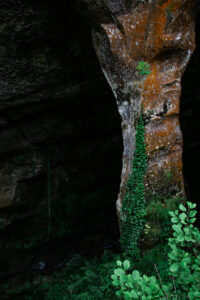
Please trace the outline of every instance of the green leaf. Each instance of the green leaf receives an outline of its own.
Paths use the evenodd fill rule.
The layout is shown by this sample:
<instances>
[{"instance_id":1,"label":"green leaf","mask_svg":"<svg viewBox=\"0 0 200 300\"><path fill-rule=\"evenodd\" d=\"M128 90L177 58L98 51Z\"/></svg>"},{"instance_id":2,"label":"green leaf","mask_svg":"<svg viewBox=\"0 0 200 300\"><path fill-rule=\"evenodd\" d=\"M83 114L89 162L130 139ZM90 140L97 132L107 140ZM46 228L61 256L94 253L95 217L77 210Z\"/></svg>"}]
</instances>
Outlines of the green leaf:
<instances>
[{"instance_id":1,"label":"green leaf","mask_svg":"<svg viewBox=\"0 0 200 300\"><path fill-rule=\"evenodd\" d=\"M190 221L190 223L194 223L196 220L196 218L192 218Z\"/></svg>"},{"instance_id":2,"label":"green leaf","mask_svg":"<svg viewBox=\"0 0 200 300\"><path fill-rule=\"evenodd\" d=\"M187 217L186 213L182 213L179 215L179 219L183 222L185 222L185 220Z\"/></svg>"},{"instance_id":3,"label":"green leaf","mask_svg":"<svg viewBox=\"0 0 200 300\"><path fill-rule=\"evenodd\" d=\"M120 281L119 280L115 280L111 283L115 286L120 286Z\"/></svg>"},{"instance_id":4,"label":"green leaf","mask_svg":"<svg viewBox=\"0 0 200 300\"><path fill-rule=\"evenodd\" d=\"M127 260L126 259L123 263L124 269L127 270L128 270L130 266L130 262Z\"/></svg>"},{"instance_id":5,"label":"green leaf","mask_svg":"<svg viewBox=\"0 0 200 300\"><path fill-rule=\"evenodd\" d=\"M152 276L148 279L150 279L150 283L151 283L155 285L156 283L156 278L153 276Z\"/></svg>"},{"instance_id":6,"label":"green leaf","mask_svg":"<svg viewBox=\"0 0 200 300\"><path fill-rule=\"evenodd\" d=\"M187 227L183 228L183 229L186 235L190 235L191 233L190 228Z\"/></svg>"},{"instance_id":7,"label":"green leaf","mask_svg":"<svg viewBox=\"0 0 200 300\"><path fill-rule=\"evenodd\" d=\"M133 290L130 292L133 299L138 299L138 297L137 293Z\"/></svg>"},{"instance_id":8,"label":"green leaf","mask_svg":"<svg viewBox=\"0 0 200 300\"><path fill-rule=\"evenodd\" d=\"M113 274L111 277L112 280L117 280L117 276Z\"/></svg>"},{"instance_id":9,"label":"green leaf","mask_svg":"<svg viewBox=\"0 0 200 300\"><path fill-rule=\"evenodd\" d=\"M145 291L148 295L151 295L152 293L150 288L148 286L147 288L146 286Z\"/></svg>"},{"instance_id":10,"label":"green leaf","mask_svg":"<svg viewBox=\"0 0 200 300\"><path fill-rule=\"evenodd\" d=\"M136 282L139 278L140 280L140 272L136 270L135 269L132 273L132 277Z\"/></svg>"},{"instance_id":11,"label":"green leaf","mask_svg":"<svg viewBox=\"0 0 200 300\"><path fill-rule=\"evenodd\" d=\"M178 223L179 219L176 217L172 217L171 220L172 223Z\"/></svg>"},{"instance_id":12,"label":"green leaf","mask_svg":"<svg viewBox=\"0 0 200 300\"><path fill-rule=\"evenodd\" d=\"M175 215L173 211L169 211L169 215L172 217L175 217Z\"/></svg>"},{"instance_id":13,"label":"green leaf","mask_svg":"<svg viewBox=\"0 0 200 300\"><path fill-rule=\"evenodd\" d=\"M132 289L134 287L132 283L133 282L127 282L126 281L125 286Z\"/></svg>"},{"instance_id":14,"label":"green leaf","mask_svg":"<svg viewBox=\"0 0 200 300\"><path fill-rule=\"evenodd\" d=\"M196 207L196 204L195 203L187 202L189 208L192 209Z\"/></svg>"},{"instance_id":15,"label":"green leaf","mask_svg":"<svg viewBox=\"0 0 200 300\"><path fill-rule=\"evenodd\" d=\"M179 234L182 234L182 230L180 225L178 224L179 225L174 225L172 226L173 230Z\"/></svg>"},{"instance_id":16,"label":"green leaf","mask_svg":"<svg viewBox=\"0 0 200 300\"><path fill-rule=\"evenodd\" d=\"M171 265L169 270L173 273L177 272L179 268L179 267L178 263L175 263Z\"/></svg>"},{"instance_id":17,"label":"green leaf","mask_svg":"<svg viewBox=\"0 0 200 300\"><path fill-rule=\"evenodd\" d=\"M129 291L125 291L124 293L125 299L132 299L131 293Z\"/></svg>"},{"instance_id":18,"label":"green leaf","mask_svg":"<svg viewBox=\"0 0 200 300\"><path fill-rule=\"evenodd\" d=\"M191 212L190 210L189 217L193 218L197 213L197 211L196 210L192 210Z\"/></svg>"},{"instance_id":19,"label":"green leaf","mask_svg":"<svg viewBox=\"0 0 200 300\"><path fill-rule=\"evenodd\" d=\"M188 211L187 210L183 204L180 204L179 207L180 210L186 212L184 211Z\"/></svg>"},{"instance_id":20,"label":"green leaf","mask_svg":"<svg viewBox=\"0 0 200 300\"><path fill-rule=\"evenodd\" d=\"M114 270L114 274L118 276L121 276L125 274L124 270L119 268L118 268Z\"/></svg>"},{"instance_id":21,"label":"green leaf","mask_svg":"<svg viewBox=\"0 0 200 300\"><path fill-rule=\"evenodd\" d=\"M121 267L122 266L122 262L119 260L116 262L117 266Z\"/></svg>"}]
</instances>

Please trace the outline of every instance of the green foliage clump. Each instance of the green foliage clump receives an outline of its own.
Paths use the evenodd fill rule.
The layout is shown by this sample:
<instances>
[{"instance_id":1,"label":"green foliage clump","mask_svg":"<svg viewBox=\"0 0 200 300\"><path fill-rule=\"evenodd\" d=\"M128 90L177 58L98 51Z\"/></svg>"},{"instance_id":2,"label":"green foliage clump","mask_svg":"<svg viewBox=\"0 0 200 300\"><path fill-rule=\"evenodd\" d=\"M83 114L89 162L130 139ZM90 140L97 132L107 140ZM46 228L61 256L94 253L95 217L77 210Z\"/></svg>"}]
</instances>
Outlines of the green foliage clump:
<instances>
[{"instance_id":1,"label":"green foliage clump","mask_svg":"<svg viewBox=\"0 0 200 300\"><path fill-rule=\"evenodd\" d=\"M122 247L125 252L130 255L138 256L139 252L138 247L138 240L141 232L142 232L144 224L145 208L144 185L143 179L146 168L146 157L144 137L144 123L141 115L136 129L136 146L134 158L132 165L132 172L129 177L127 184L127 191L125 196L122 202L121 217L121 241Z\"/></svg>"},{"instance_id":2,"label":"green foliage clump","mask_svg":"<svg viewBox=\"0 0 200 300\"><path fill-rule=\"evenodd\" d=\"M104 299L107 300L116 299L115 292L113 288L112 283L110 279L111 274L114 267L117 256L106 250L101 260L94 258L86 261L82 256L76 255L68 262L65 268L62 272L56 274L51 280L40 285L38 289L39 293L44 293L44 300L80 300L100 300Z\"/></svg>"},{"instance_id":3,"label":"green foliage clump","mask_svg":"<svg viewBox=\"0 0 200 300\"><path fill-rule=\"evenodd\" d=\"M180 203L184 203L186 199L180 197L174 198L167 198L167 199L160 197L155 197L154 199L150 200L147 202L146 211L146 222L144 228L144 237L146 242L147 240L152 242L151 244L159 241L160 242L164 243L168 241L168 239L171 235L172 231L169 213L169 211L177 209Z\"/></svg>"},{"instance_id":4,"label":"green foliage clump","mask_svg":"<svg viewBox=\"0 0 200 300\"><path fill-rule=\"evenodd\" d=\"M151 73L150 69L150 65L146 62L140 61L142 62L139 62L136 68L137 71L139 71L139 74L142 75L149 75Z\"/></svg>"},{"instance_id":5,"label":"green foliage clump","mask_svg":"<svg viewBox=\"0 0 200 300\"><path fill-rule=\"evenodd\" d=\"M121 261L117 261L118 268L114 269L114 273L111 277L113 281L113 285L118 288L116 295L125 299L140 299L144 300L153 299L189 299L193 300L200 299L200 252L199 248L200 244L200 231L192 224L197 220L195 218L197 211L193 209L197 206L187 201L187 208L182 204L179 205L179 210L169 212L171 219L173 233L173 237L169 238L168 245L170 250L168 254L168 267L166 271L169 277L164 281L159 273L157 266L155 265L157 276L151 276L141 275L139 271L135 270L131 273L127 274L127 271L130 267L130 263L127 259L122 263Z\"/></svg>"}]
</instances>

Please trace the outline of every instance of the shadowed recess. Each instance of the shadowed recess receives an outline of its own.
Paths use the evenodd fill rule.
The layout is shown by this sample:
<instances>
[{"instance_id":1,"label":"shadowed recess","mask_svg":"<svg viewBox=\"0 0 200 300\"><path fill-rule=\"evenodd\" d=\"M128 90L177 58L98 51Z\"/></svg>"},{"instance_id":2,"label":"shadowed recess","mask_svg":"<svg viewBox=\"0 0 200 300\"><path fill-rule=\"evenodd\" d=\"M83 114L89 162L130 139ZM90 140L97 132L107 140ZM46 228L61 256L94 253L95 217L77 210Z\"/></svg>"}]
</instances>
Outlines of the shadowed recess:
<instances>
[{"instance_id":1,"label":"shadowed recess","mask_svg":"<svg viewBox=\"0 0 200 300\"><path fill-rule=\"evenodd\" d=\"M185 183L185 187L187 196L190 200L199 204L200 194L200 179L199 175L200 165L200 102L200 86L199 82L200 74L200 15L198 14L196 21L196 48L193 54L186 70L183 76L182 81L181 109L180 115L180 119L181 127L183 135L183 168Z\"/></svg>"},{"instance_id":2,"label":"shadowed recess","mask_svg":"<svg viewBox=\"0 0 200 300\"><path fill-rule=\"evenodd\" d=\"M22 1L20 6L9 0L1 3L5 13L10 11L13 22L1 36L1 43L6 42L5 61L6 67L9 71L4 79L6 83L3 99L10 105L4 105L0 108L1 126L0 139L1 143L0 156L0 187L5 199L0 210L1 241L0 278L2 282L16 278L18 282L26 280L41 268L51 271L62 264L63 259L67 259L75 253L92 256L101 253L118 242L118 227L115 204L119 190L123 150L121 126L121 121L114 96L103 75L91 42L90 30L87 21L84 8L70 1ZM15 74L13 68L13 59L15 63Z\"/></svg>"}]
</instances>

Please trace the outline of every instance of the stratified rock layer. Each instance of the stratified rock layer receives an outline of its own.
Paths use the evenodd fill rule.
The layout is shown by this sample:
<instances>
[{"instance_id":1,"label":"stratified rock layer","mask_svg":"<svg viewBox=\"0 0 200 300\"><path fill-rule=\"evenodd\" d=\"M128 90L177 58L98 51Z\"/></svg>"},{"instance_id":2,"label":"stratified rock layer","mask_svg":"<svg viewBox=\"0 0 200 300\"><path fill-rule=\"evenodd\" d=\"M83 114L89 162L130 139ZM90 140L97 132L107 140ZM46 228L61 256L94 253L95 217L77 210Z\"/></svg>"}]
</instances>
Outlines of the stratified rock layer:
<instances>
[{"instance_id":1,"label":"stratified rock layer","mask_svg":"<svg viewBox=\"0 0 200 300\"><path fill-rule=\"evenodd\" d=\"M93 42L103 71L116 97L119 111L121 115L124 147L123 166L120 191L117 206L119 212L126 188L127 179L131 171L131 164L135 146L134 139L137 119L141 112L141 104L143 108L145 122L146 144L148 159L148 166L145 179L146 193L147 199L159 195L166 197L180 196L184 194L182 167L182 136L179 121L179 112L181 88L181 78L195 47L195 13L197 6L197 1L183 0L135 1L113 1L107 0L99 2L88 0L93 24ZM149 63L151 72L148 76L140 74L136 69L139 62Z\"/></svg>"}]
</instances>

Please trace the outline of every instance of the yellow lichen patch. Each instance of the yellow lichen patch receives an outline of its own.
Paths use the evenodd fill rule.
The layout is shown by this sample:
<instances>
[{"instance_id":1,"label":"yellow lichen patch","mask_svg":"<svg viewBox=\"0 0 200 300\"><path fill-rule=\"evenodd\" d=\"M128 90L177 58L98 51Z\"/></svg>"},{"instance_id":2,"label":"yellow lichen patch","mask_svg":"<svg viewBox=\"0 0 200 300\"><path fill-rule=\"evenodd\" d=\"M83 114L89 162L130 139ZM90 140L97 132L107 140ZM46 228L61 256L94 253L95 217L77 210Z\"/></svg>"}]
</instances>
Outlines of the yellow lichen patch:
<instances>
[{"instance_id":1,"label":"yellow lichen patch","mask_svg":"<svg viewBox=\"0 0 200 300\"><path fill-rule=\"evenodd\" d=\"M170 9L171 9L171 13L173 14L173 19L175 20L177 18L181 4L172 0L169 0L162 3L164 4L155 6L154 10L151 11L151 18L149 19L148 30L148 34L149 38L147 39L148 49L146 57L147 59L151 59L153 58L160 53L161 49L163 49L169 47L173 45L174 42L175 44L177 39L176 36L177 34L170 30L170 26L167 26L168 19L167 18L168 13ZM172 8L173 6L173 11L171 8Z\"/></svg>"}]
</instances>

